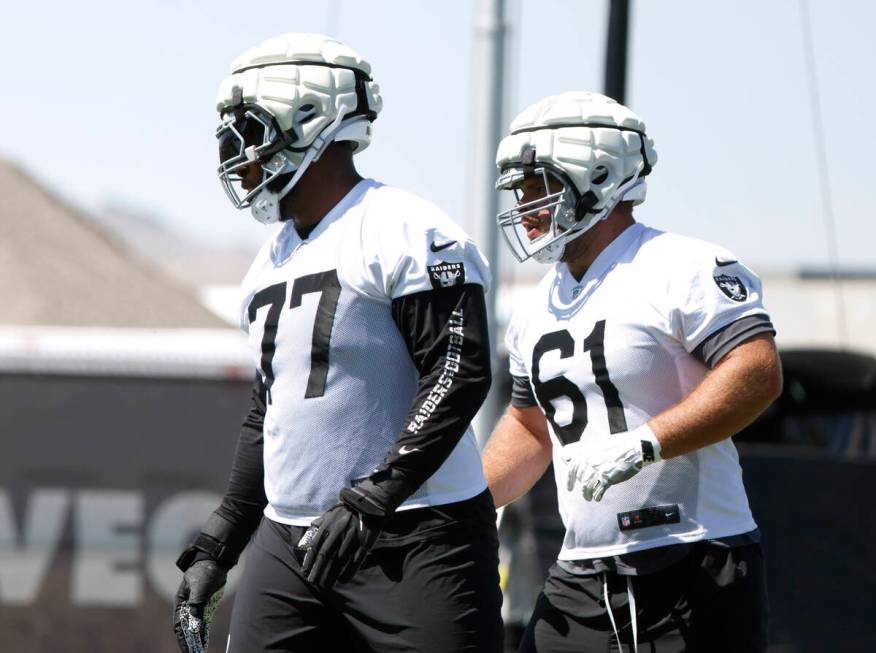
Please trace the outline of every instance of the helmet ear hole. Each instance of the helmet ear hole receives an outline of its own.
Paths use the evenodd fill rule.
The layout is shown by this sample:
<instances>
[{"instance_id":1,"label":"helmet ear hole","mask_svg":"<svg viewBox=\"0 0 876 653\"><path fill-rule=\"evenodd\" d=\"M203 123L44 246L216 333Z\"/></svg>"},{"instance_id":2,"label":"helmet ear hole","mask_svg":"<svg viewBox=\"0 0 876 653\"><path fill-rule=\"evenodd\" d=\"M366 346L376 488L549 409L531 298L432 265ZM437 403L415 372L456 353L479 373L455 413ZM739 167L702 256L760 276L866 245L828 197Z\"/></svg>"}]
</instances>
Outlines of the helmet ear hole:
<instances>
[{"instance_id":1,"label":"helmet ear hole","mask_svg":"<svg viewBox=\"0 0 876 653\"><path fill-rule=\"evenodd\" d=\"M600 185L606 181L609 175L609 171L607 167L603 165L597 165L591 173L591 184L596 185Z\"/></svg>"},{"instance_id":2,"label":"helmet ear hole","mask_svg":"<svg viewBox=\"0 0 876 653\"><path fill-rule=\"evenodd\" d=\"M298 125L307 123L317 116L316 107L312 104L304 104L296 112L293 118L293 124Z\"/></svg>"}]
</instances>

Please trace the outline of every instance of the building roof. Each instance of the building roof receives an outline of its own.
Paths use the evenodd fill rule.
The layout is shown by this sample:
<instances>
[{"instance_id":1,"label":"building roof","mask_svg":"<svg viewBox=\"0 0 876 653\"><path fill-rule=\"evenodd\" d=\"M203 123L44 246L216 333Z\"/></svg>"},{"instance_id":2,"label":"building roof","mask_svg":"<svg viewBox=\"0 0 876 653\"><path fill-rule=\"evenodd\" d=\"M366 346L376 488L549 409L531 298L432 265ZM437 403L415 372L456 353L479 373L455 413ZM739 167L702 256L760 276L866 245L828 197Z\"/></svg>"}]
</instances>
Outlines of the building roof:
<instances>
[{"instance_id":1,"label":"building roof","mask_svg":"<svg viewBox=\"0 0 876 653\"><path fill-rule=\"evenodd\" d=\"M221 328L227 325L203 306L194 293L130 253L123 245L105 234L90 220L18 168L0 160L0 320L3 325L168 328Z\"/></svg>"}]
</instances>

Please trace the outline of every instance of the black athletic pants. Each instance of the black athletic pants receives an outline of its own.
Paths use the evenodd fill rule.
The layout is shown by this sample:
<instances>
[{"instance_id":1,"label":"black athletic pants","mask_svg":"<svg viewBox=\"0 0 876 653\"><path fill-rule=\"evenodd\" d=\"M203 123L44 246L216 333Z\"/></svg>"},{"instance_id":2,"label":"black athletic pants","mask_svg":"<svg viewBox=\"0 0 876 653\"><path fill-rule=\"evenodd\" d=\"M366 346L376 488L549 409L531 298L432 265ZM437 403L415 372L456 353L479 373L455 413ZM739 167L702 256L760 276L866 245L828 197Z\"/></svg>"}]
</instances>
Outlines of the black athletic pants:
<instances>
[{"instance_id":1,"label":"black athletic pants","mask_svg":"<svg viewBox=\"0 0 876 653\"><path fill-rule=\"evenodd\" d=\"M264 651L320 653L374 652L499 653L503 650L495 507L488 491L469 500L449 505L398 512L394 515L353 580L322 592L300 576L300 557L293 549L306 528L285 526L264 518L248 549L245 570L235 598L230 629L229 653L258 653Z\"/></svg>"},{"instance_id":2,"label":"black athletic pants","mask_svg":"<svg viewBox=\"0 0 876 653\"><path fill-rule=\"evenodd\" d=\"M753 653L766 651L768 610L763 561L760 544L730 547L708 542L694 544L690 556L654 574L626 577L612 572L587 576L574 575L554 565L539 596L519 649L521 653L603 653L619 650L606 606L603 581L607 579L610 604L624 652L633 650L627 579L631 579L637 619L639 653Z\"/></svg>"}]
</instances>

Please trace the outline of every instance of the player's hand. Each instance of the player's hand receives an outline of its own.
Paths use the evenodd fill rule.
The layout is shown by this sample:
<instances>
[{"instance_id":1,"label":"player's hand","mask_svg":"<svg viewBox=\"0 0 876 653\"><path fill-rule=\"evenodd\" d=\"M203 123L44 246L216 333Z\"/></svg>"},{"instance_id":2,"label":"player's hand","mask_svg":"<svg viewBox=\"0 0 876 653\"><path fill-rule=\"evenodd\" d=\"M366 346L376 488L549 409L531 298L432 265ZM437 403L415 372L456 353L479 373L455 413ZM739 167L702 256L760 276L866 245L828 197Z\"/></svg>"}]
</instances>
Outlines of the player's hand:
<instances>
[{"instance_id":1,"label":"player's hand","mask_svg":"<svg viewBox=\"0 0 876 653\"><path fill-rule=\"evenodd\" d=\"M210 624L219 601L223 593L226 580L226 573L214 560L201 560L192 564L184 573L184 577L176 595L174 609L174 630L180 650L184 653L206 653L208 645Z\"/></svg>"},{"instance_id":2,"label":"player's hand","mask_svg":"<svg viewBox=\"0 0 876 653\"><path fill-rule=\"evenodd\" d=\"M379 535L383 522L388 515L386 511L367 496L353 489L343 489L341 493L341 503L331 508L314 521L299 543L298 548L306 551L302 566L302 573L308 581L325 589L330 587L336 582L347 582L359 568Z\"/></svg>"},{"instance_id":3,"label":"player's hand","mask_svg":"<svg viewBox=\"0 0 876 653\"><path fill-rule=\"evenodd\" d=\"M639 472L643 467L660 460L660 444L650 427L645 424L633 431L583 440L564 446L561 451L561 455L568 467L567 491L573 491L576 483L580 483L581 491L585 500L600 501L609 487L627 480Z\"/></svg>"}]
</instances>

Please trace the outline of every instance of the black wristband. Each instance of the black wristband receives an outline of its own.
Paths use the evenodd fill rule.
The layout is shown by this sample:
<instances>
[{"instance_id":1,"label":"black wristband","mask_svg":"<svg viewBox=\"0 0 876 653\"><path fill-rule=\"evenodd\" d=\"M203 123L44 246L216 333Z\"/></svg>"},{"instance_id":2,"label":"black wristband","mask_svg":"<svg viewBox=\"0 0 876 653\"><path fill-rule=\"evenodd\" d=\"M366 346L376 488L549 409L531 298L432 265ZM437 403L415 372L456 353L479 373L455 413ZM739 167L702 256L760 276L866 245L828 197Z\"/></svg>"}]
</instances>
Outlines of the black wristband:
<instances>
[{"instance_id":1,"label":"black wristband","mask_svg":"<svg viewBox=\"0 0 876 653\"><path fill-rule=\"evenodd\" d=\"M203 533L199 533L193 543L181 553L176 562L177 567L184 572L199 559L212 559L227 572L235 565L239 556L239 552L235 552L223 543Z\"/></svg>"},{"instance_id":2,"label":"black wristband","mask_svg":"<svg viewBox=\"0 0 876 653\"><path fill-rule=\"evenodd\" d=\"M184 572L199 559L204 559L203 554L215 561L227 571L235 565L248 542L251 532L248 526L237 524L233 524L214 511L208 519L202 530L188 548L182 552L177 561L177 567Z\"/></svg>"},{"instance_id":3,"label":"black wristband","mask_svg":"<svg viewBox=\"0 0 876 653\"><path fill-rule=\"evenodd\" d=\"M376 509L381 511L383 515L387 516L395 511L401 503L411 495L417 489L407 479L403 473L393 467L383 464L370 476L355 483L352 491L365 497L378 507L372 508L372 512ZM358 510L352 497L349 504L351 508ZM373 514L362 510L362 514ZM346 502L342 496L342 501Z\"/></svg>"},{"instance_id":4,"label":"black wristband","mask_svg":"<svg viewBox=\"0 0 876 653\"><path fill-rule=\"evenodd\" d=\"M383 519L387 518L393 511L384 506L374 499L356 488L345 488L340 491L340 499L342 503L351 509L363 515Z\"/></svg>"},{"instance_id":5,"label":"black wristband","mask_svg":"<svg viewBox=\"0 0 876 653\"><path fill-rule=\"evenodd\" d=\"M195 558L200 550L191 545L183 551L176 560L176 565L182 572L186 572L191 566L195 562Z\"/></svg>"}]
</instances>

